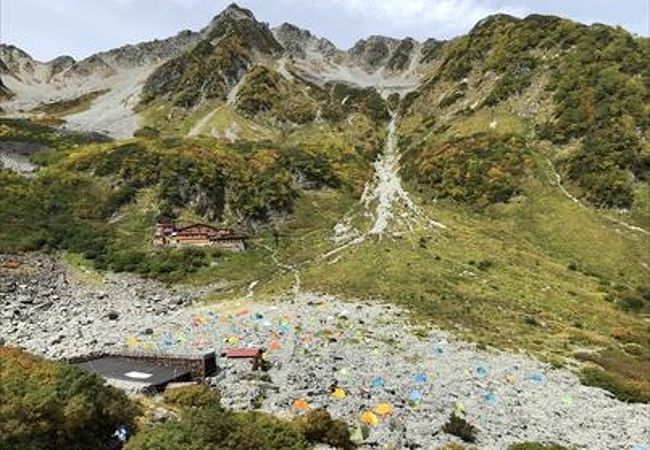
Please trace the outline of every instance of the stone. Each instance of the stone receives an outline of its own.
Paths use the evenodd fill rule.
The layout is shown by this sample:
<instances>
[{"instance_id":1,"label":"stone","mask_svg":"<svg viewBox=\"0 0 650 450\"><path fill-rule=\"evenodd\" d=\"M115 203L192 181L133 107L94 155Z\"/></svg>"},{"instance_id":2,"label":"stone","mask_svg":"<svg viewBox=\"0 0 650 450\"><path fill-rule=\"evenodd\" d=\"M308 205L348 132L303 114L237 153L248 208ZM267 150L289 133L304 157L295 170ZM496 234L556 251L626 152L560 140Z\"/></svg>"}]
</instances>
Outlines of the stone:
<instances>
[{"instance_id":1,"label":"stone","mask_svg":"<svg viewBox=\"0 0 650 450\"><path fill-rule=\"evenodd\" d=\"M252 373L250 361L217 361L222 370L206 382L222 392L224 407L250 408L251 403L270 413L288 415L296 398L308 398L312 408L323 407L358 430L360 413L387 401L394 406L394 414L366 432L366 446L405 448L438 448L451 439L439 429L456 408L481 428L478 445L482 448L504 448L535 435L550 439L562 435L562 444L580 448L632 448L647 435L647 405L624 403L610 397L604 390L581 386L575 374L565 369L554 369L525 355L481 350L432 327L424 337L407 323L409 315L398 307L371 303L346 302L329 296L302 294L293 297L294 303L280 302L271 305L248 303L249 313L240 317L229 316L217 307L185 308L183 302L191 303L200 293L178 286L174 293L161 284L124 274L106 274L101 300L93 287L71 278L68 283L60 281L66 272L54 257L32 254L33 268L42 263L42 269L27 278L0 279L0 287L15 283L18 294L41 300L46 293L60 297L47 310L41 309L47 300L22 305L17 294L6 295L0 315L0 333L6 345L17 346L50 358L67 358L92 353L124 350L128 337L140 336L137 341L154 349L181 353L223 349L223 338L236 334L242 345L267 348L272 338L280 339L281 349L267 354L272 368L263 374ZM150 307L163 310L179 301L177 309L161 320L145 312ZM342 400L332 397L332 385L345 389L346 397ZM281 337L276 336L281 322L290 324ZM207 320L199 327L191 319L199 314ZM382 386L372 387L373 377L382 377ZM418 393L411 404L408 396L415 389ZM158 413L160 420L167 420L165 410ZM117 314L114 320L105 320L111 312ZM344 310L347 320L336 316ZM259 314L263 321L251 320ZM481 366L490 370L475 372Z\"/></svg>"},{"instance_id":2,"label":"stone","mask_svg":"<svg viewBox=\"0 0 650 450\"><path fill-rule=\"evenodd\" d=\"M168 410L159 407L154 409L151 416L151 420L156 423L161 423L166 422L173 418L173 416Z\"/></svg>"}]
</instances>

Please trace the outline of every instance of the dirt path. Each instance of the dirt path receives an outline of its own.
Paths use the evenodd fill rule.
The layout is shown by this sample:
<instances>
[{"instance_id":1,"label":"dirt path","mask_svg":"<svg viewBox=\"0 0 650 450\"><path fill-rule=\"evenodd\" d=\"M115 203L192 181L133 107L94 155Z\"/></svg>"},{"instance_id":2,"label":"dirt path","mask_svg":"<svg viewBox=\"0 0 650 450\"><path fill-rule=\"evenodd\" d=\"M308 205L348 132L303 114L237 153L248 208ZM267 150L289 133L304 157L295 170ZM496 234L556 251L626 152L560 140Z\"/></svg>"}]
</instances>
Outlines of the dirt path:
<instances>
[{"instance_id":1,"label":"dirt path","mask_svg":"<svg viewBox=\"0 0 650 450\"><path fill-rule=\"evenodd\" d=\"M302 281L301 283L300 273L299 269L292 265L287 264L280 261L277 256L277 252L270 247L263 244L263 248L267 249L270 253L271 258L276 266L283 271L289 272L293 274L294 279L294 283L292 287L292 293L297 296L301 291Z\"/></svg>"},{"instance_id":2,"label":"dirt path","mask_svg":"<svg viewBox=\"0 0 650 450\"><path fill-rule=\"evenodd\" d=\"M573 202L584 208L588 208L587 206L574 196L564 187L562 177L556 170L554 165L550 159L546 158L547 163L550 169L556 185L567 198ZM604 214L603 216L607 219L620 225L629 230L647 235L650 235L649 231L637 226L631 225L624 221L610 215Z\"/></svg>"}]
</instances>

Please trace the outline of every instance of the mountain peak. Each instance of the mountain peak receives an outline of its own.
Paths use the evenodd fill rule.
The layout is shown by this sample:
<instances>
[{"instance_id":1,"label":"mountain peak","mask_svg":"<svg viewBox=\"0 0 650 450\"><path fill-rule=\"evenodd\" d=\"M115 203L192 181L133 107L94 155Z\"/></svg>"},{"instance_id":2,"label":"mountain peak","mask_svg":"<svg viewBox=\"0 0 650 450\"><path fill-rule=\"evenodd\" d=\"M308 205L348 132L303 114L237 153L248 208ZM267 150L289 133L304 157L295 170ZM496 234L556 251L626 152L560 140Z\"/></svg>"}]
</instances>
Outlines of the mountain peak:
<instances>
[{"instance_id":1,"label":"mountain peak","mask_svg":"<svg viewBox=\"0 0 650 450\"><path fill-rule=\"evenodd\" d=\"M503 23L517 23L522 20L509 14L502 13L498 13L487 16L476 23L469 33L470 35L480 31L484 29L488 29L496 24Z\"/></svg>"},{"instance_id":2,"label":"mountain peak","mask_svg":"<svg viewBox=\"0 0 650 450\"><path fill-rule=\"evenodd\" d=\"M252 11L248 9L240 7L236 3L232 3L216 16L212 20L202 33L204 38L210 39L213 43L227 35L232 34L239 34L244 40L258 37L257 35L262 34L271 35L268 24L259 22Z\"/></svg>"},{"instance_id":3,"label":"mountain peak","mask_svg":"<svg viewBox=\"0 0 650 450\"><path fill-rule=\"evenodd\" d=\"M293 56L304 58L308 52L317 52L326 55L333 55L337 50L335 45L327 39L314 36L309 30L303 29L295 25L286 22L272 30L273 34L276 39L284 48L287 52Z\"/></svg>"},{"instance_id":4,"label":"mountain peak","mask_svg":"<svg viewBox=\"0 0 650 450\"><path fill-rule=\"evenodd\" d=\"M212 23L218 22L222 19L227 18L232 19L237 21L242 20L256 20L254 15L252 11L248 9L241 7L235 3L232 3L227 7L212 20Z\"/></svg>"}]
</instances>

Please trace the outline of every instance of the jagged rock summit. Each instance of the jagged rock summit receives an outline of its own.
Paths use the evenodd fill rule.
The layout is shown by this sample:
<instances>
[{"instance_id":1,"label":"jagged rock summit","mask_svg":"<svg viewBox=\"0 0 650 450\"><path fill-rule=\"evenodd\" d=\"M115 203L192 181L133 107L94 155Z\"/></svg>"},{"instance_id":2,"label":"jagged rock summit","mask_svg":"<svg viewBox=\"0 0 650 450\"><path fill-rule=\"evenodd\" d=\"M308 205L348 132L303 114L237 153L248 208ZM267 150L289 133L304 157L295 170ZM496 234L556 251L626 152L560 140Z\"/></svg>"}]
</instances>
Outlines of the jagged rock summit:
<instances>
[{"instance_id":1,"label":"jagged rock summit","mask_svg":"<svg viewBox=\"0 0 650 450\"><path fill-rule=\"evenodd\" d=\"M330 82L337 82L360 87L411 89L417 85L423 46L412 39L401 40L376 36L360 41L349 51L340 50L332 43L292 24L285 23L273 29L267 24L258 21L252 11L233 3L216 16L200 31L183 31L170 38L126 46L92 55L80 61L68 56L62 56L48 62L37 61L21 49L10 45L0 44L0 107L9 115L23 116L72 104L90 103L87 109L74 108L59 115L66 121L64 127L77 130L101 132L117 138L131 137L139 125L137 106L159 99L173 99L177 106L192 109L211 97L224 99L254 66L263 65L280 72L288 79L298 78L320 85Z\"/></svg>"}]
</instances>

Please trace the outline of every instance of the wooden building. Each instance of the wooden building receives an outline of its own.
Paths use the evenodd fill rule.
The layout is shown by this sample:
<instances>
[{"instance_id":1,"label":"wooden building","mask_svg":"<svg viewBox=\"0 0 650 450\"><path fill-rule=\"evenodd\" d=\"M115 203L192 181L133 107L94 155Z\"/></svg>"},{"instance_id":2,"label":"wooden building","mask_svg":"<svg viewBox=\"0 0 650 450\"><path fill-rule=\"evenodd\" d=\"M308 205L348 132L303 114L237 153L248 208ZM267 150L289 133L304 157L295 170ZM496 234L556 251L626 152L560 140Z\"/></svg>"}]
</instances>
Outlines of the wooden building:
<instances>
[{"instance_id":1,"label":"wooden building","mask_svg":"<svg viewBox=\"0 0 650 450\"><path fill-rule=\"evenodd\" d=\"M181 228L176 228L173 223L159 223L156 228L153 243L156 246L174 246L178 247L191 246L209 246L238 252L245 250L245 243L246 237L227 228L220 228L204 224L195 224Z\"/></svg>"}]
</instances>

